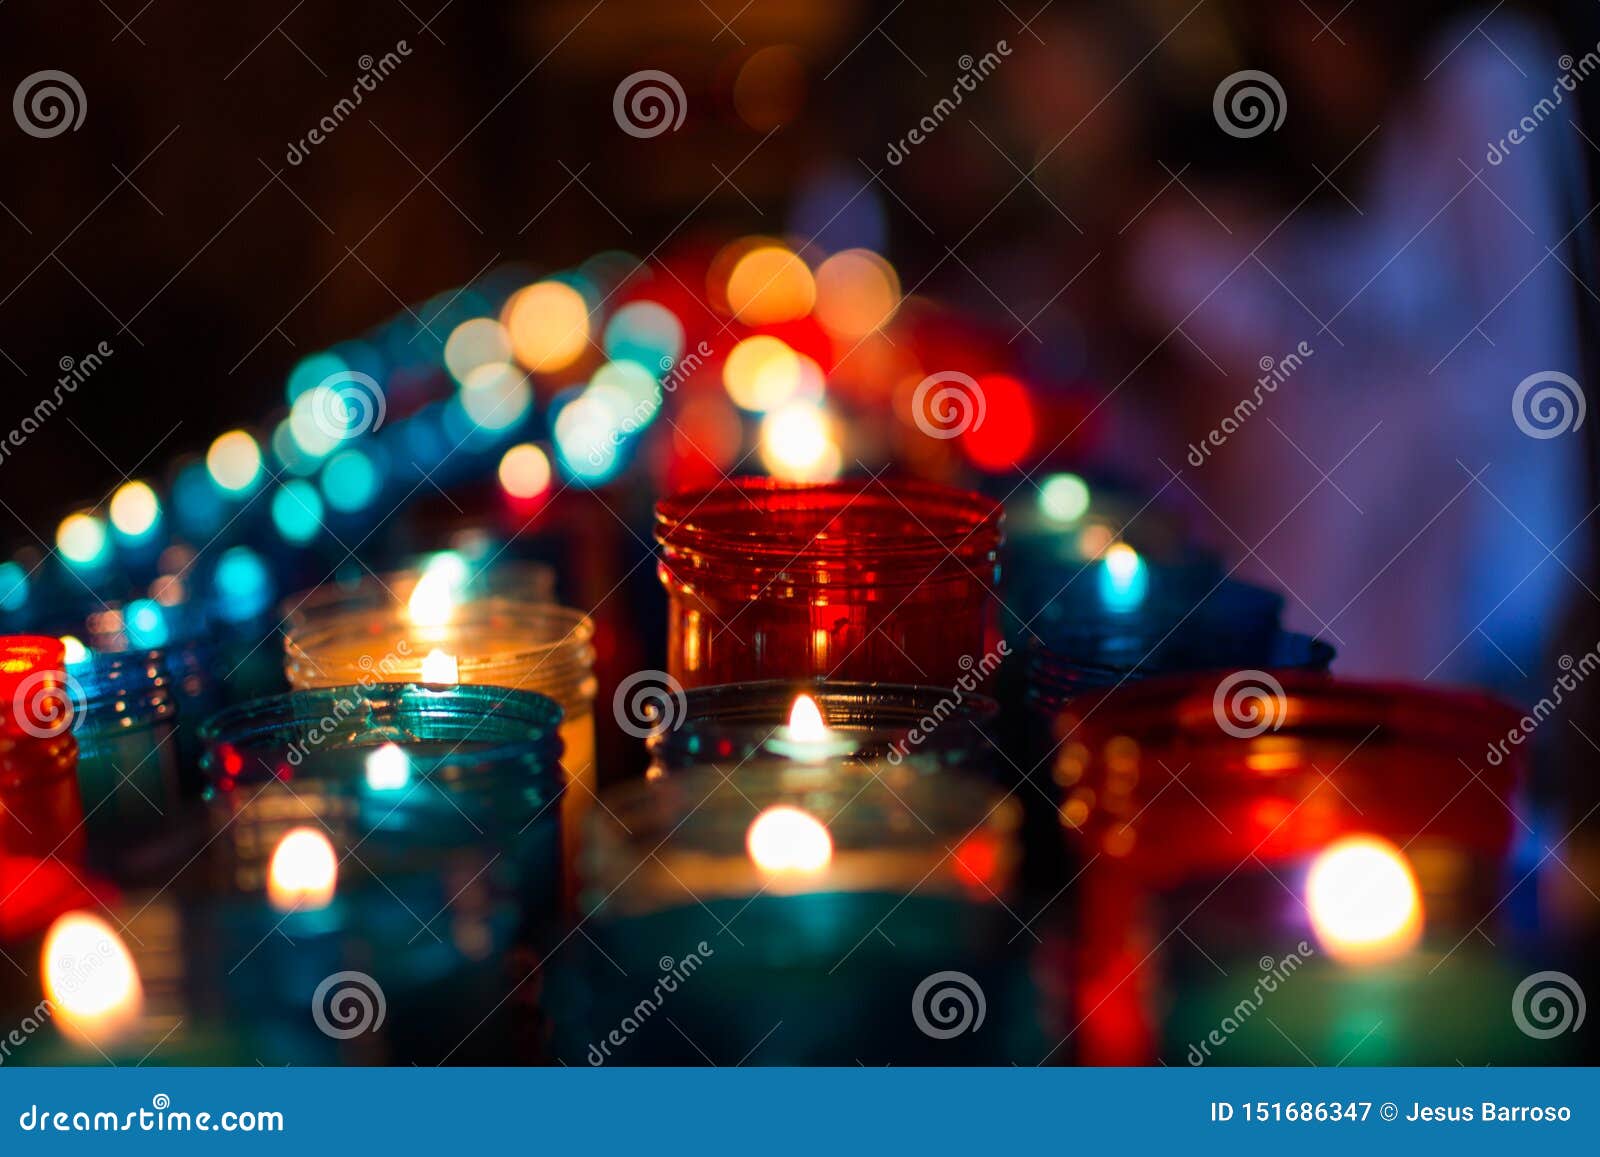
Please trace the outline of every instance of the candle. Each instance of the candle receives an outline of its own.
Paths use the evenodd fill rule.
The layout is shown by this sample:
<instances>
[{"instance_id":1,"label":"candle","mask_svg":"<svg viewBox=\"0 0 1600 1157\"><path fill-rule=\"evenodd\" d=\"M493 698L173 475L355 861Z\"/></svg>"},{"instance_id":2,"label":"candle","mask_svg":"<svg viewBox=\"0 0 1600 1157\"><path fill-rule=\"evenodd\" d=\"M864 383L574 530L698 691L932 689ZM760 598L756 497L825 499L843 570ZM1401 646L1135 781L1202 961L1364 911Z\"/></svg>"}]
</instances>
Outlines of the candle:
<instances>
[{"instance_id":1,"label":"candle","mask_svg":"<svg viewBox=\"0 0 1600 1157\"><path fill-rule=\"evenodd\" d=\"M713 761L731 771L773 763L846 763L870 768L908 766L926 771L957 768L981 774L989 769L994 753L986 732L999 711L994 700L958 686L951 688L907 686L833 680L798 683L773 681L695 688L684 693L683 708L648 738L654 775Z\"/></svg>"},{"instance_id":2,"label":"candle","mask_svg":"<svg viewBox=\"0 0 1600 1157\"><path fill-rule=\"evenodd\" d=\"M681 494L658 504L656 523L662 554L658 572L669 596L668 671L686 687L769 679L822 677L952 685L979 657L992 652L998 639L996 590L1002 517L996 504L977 494L914 482L800 484L740 478L705 491Z\"/></svg>"},{"instance_id":3,"label":"candle","mask_svg":"<svg viewBox=\"0 0 1600 1157\"><path fill-rule=\"evenodd\" d=\"M849 764L787 761L728 774L705 766L613 791L594 815L584 894L587 938L551 962L557 1058L571 1064L1002 1063L1035 1059L1045 1046L1033 1034L1032 999L1015 922L1004 912L1018 863L1016 806L988 786L956 773L923 774L891 766L872 776ZM639 1016L640 998L652 1003L664 984L670 1006L659 1016ZM964 1023L953 1024L959 997L969 1001Z\"/></svg>"},{"instance_id":4,"label":"candle","mask_svg":"<svg viewBox=\"0 0 1600 1157\"><path fill-rule=\"evenodd\" d=\"M443 608L446 619L453 606L486 597L498 597L538 604L555 602L556 576L550 565L501 558L489 566L476 567L462 553L442 550L410 568L376 574L363 570L349 580L337 580L296 594L285 600L281 611L286 634L303 634L310 628L339 620L352 612L409 609L421 594L421 607Z\"/></svg>"},{"instance_id":5,"label":"candle","mask_svg":"<svg viewBox=\"0 0 1600 1157\"><path fill-rule=\"evenodd\" d=\"M83 810L76 772L78 751L71 729L76 709L65 663L65 648L59 639L40 636L0 636L0 854L46 857L57 854L69 862L83 858Z\"/></svg>"},{"instance_id":6,"label":"candle","mask_svg":"<svg viewBox=\"0 0 1600 1157\"><path fill-rule=\"evenodd\" d=\"M1478 694L1278 673L1243 672L1150 680L1066 709L1054 775L1063 792L1060 816L1085 864L1078 882L1082 910L1075 930L1054 932L1052 979L1068 1044L1055 1058L1100 1063L1336 1063L1499 1063L1528 1059L1528 1042L1510 1022L1462 1021L1448 1007L1502 1005L1525 969L1476 935L1480 928L1505 945L1491 921L1505 898L1507 857L1514 829L1512 793L1524 770L1520 759L1492 762L1485 754L1516 720L1513 708Z\"/></svg>"}]
</instances>

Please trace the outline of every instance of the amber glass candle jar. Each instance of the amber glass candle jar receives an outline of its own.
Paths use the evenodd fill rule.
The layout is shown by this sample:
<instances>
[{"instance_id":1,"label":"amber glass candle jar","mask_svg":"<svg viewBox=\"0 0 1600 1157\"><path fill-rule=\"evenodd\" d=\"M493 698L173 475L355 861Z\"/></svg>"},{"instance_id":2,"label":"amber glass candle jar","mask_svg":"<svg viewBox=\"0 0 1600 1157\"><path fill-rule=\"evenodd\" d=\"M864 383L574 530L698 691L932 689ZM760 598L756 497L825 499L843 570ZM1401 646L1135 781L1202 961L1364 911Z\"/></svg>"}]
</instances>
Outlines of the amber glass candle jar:
<instances>
[{"instance_id":1,"label":"amber glass candle jar","mask_svg":"<svg viewBox=\"0 0 1600 1157\"><path fill-rule=\"evenodd\" d=\"M657 508L656 535L662 549L658 572L669 596L668 671L687 687L754 680L822 677L949 686L999 642L997 590L1003 514L997 503L975 493L919 482L867 480L811 485L764 479L738 479L664 500Z\"/></svg>"},{"instance_id":2,"label":"amber glass candle jar","mask_svg":"<svg viewBox=\"0 0 1600 1157\"><path fill-rule=\"evenodd\" d=\"M64 648L59 639L41 636L0 636L0 854L42 857L58 855L70 860L81 859L83 847L83 811L77 778L78 748L71 731L76 708L65 666Z\"/></svg>"},{"instance_id":3,"label":"amber glass candle jar","mask_svg":"<svg viewBox=\"0 0 1600 1157\"><path fill-rule=\"evenodd\" d=\"M1506 1018L1462 1021L1454 1007L1508 1007L1524 967L1499 921L1515 878L1507 863L1518 824L1513 793L1524 771L1522 750L1496 755L1496 745L1516 723L1516 710L1483 694L1410 685L1341 681L1306 673L1242 671L1153 680L1068 706L1053 774L1063 793L1060 817L1084 863L1076 884L1077 927L1049 948L1062 1047L1051 1059L1108 1064L1212 1064L1360 1063L1371 1064L1527 1063L1529 1040Z\"/></svg>"}]
</instances>

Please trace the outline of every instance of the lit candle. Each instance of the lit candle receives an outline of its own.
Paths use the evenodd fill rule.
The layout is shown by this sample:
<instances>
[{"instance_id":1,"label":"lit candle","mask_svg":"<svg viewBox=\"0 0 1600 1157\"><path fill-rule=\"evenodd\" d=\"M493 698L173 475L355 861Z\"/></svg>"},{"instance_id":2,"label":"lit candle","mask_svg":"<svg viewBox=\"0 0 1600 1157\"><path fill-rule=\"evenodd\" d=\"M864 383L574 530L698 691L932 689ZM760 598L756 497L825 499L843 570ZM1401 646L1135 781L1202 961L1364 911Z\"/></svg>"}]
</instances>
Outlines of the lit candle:
<instances>
[{"instance_id":1,"label":"lit candle","mask_svg":"<svg viewBox=\"0 0 1600 1157\"><path fill-rule=\"evenodd\" d=\"M427 684L443 685L460 683L459 663L456 657L438 648L434 648L425 656L420 668L420 681Z\"/></svg>"},{"instance_id":2,"label":"lit candle","mask_svg":"<svg viewBox=\"0 0 1600 1157\"><path fill-rule=\"evenodd\" d=\"M41 965L45 996L52 1006L54 1023L68 1036L102 1049L134 1028L143 1007L143 990L139 973L131 954L119 935L101 918L85 912L71 912L57 919L46 935L42 951Z\"/></svg>"},{"instance_id":3,"label":"lit candle","mask_svg":"<svg viewBox=\"0 0 1600 1157\"><path fill-rule=\"evenodd\" d=\"M800 693L793 701L786 725L777 729L765 745L769 751L803 762L821 762L849 754L855 749L855 743L850 737L829 728L816 700L810 694Z\"/></svg>"},{"instance_id":4,"label":"lit candle","mask_svg":"<svg viewBox=\"0 0 1600 1157\"><path fill-rule=\"evenodd\" d=\"M825 825L810 813L793 806L779 805L763 810L751 824L746 834L746 847L751 860L762 873L772 875L787 873L814 874L825 868L833 857L832 840Z\"/></svg>"},{"instance_id":5,"label":"lit candle","mask_svg":"<svg viewBox=\"0 0 1600 1157\"><path fill-rule=\"evenodd\" d=\"M332 901L336 891L338 876L338 860L331 843L323 832L304 826L291 829L278 842L271 857L268 874L268 899L277 911L288 912L326 908Z\"/></svg>"}]
</instances>

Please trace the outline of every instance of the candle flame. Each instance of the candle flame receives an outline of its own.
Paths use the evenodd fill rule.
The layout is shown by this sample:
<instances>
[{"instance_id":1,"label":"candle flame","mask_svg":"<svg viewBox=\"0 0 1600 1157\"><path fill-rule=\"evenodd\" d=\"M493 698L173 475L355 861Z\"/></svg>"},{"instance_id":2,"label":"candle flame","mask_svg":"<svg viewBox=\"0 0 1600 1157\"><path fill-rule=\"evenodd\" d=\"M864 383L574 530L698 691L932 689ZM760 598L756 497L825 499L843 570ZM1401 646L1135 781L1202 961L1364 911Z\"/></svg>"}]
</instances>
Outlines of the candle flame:
<instances>
[{"instance_id":1,"label":"candle flame","mask_svg":"<svg viewBox=\"0 0 1600 1157\"><path fill-rule=\"evenodd\" d=\"M800 694L794 700L788 721L789 737L797 742L810 743L824 742L830 734L820 707L810 694Z\"/></svg>"},{"instance_id":2,"label":"candle flame","mask_svg":"<svg viewBox=\"0 0 1600 1157\"><path fill-rule=\"evenodd\" d=\"M459 684L459 663L455 656L436 648L425 657L421 666L420 681L427 684Z\"/></svg>"},{"instance_id":3,"label":"candle flame","mask_svg":"<svg viewBox=\"0 0 1600 1157\"><path fill-rule=\"evenodd\" d=\"M365 776L368 787L374 790L395 790L405 787L410 779L411 763L405 751L391 741L373 750L366 758Z\"/></svg>"},{"instance_id":4,"label":"candle flame","mask_svg":"<svg viewBox=\"0 0 1600 1157\"><path fill-rule=\"evenodd\" d=\"M828 865L833 855L832 840L826 827L809 813L789 805L778 805L767 809L758 815L747 831L746 847L751 860L764 873L815 873Z\"/></svg>"},{"instance_id":5,"label":"candle flame","mask_svg":"<svg viewBox=\"0 0 1600 1157\"><path fill-rule=\"evenodd\" d=\"M309 827L297 827L286 833L279 841L271 858L268 876L268 898L272 906L279 911L315 910L326 907L334 898L338 874L338 861L331 843L323 833Z\"/></svg>"},{"instance_id":6,"label":"candle flame","mask_svg":"<svg viewBox=\"0 0 1600 1157\"><path fill-rule=\"evenodd\" d=\"M456 603L455 590L449 573L444 568L430 568L423 573L413 590L407 605L407 615L413 625L420 627L442 627L450 622L454 614Z\"/></svg>"},{"instance_id":7,"label":"candle flame","mask_svg":"<svg viewBox=\"0 0 1600 1157\"><path fill-rule=\"evenodd\" d=\"M42 953L43 988L54 1019L68 1036L100 1045L127 1030L136 1021L143 1005L142 983L132 955L118 934L101 918L85 912L72 912L59 917L47 932Z\"/></svg>"},{"instance_id":8,"label":"candle flame","mask_svg":"<svg viewBox=\"0 0 1600 1157\"><path fill-rule=\"evenodd\" d=\"M1422 905L1415 876L1405 854L1385 840L1363 834L1339 840L1321 852L1313 862L1307 880L1307 906L1318 940L1329 954L1345 964L1370 964L1399 957L1416 945L1422 930Z\"/></svg>"}]
</instances>

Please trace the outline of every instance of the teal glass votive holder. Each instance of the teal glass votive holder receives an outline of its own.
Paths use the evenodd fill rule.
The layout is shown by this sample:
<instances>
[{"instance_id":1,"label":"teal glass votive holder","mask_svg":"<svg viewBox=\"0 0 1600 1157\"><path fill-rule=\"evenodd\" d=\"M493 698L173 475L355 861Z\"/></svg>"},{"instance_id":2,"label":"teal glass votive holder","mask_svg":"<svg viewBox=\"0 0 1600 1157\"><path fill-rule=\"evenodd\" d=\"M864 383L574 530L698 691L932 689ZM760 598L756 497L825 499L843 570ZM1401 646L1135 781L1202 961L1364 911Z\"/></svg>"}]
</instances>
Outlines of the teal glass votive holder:
<instances>
[{"instance_id":1,"label":"teal glass votive holder","mask_svg":"<svg viewBox=\"0 0 1600 1157\"><path fill-rule=\"evenodd\" d=\"M835 763L762 768L729 776L719 768L687 769L609 794L595 814L584 853L583 940L572 939L555 960L549 1009L556 1022L556 1059L572 1065L1010 1063L1041 1054L1025 964L1030 939L1007 909L1018 853L1015 803L981 781L954 774L921 774L904 767L869 772Z\"/></svg>"},{"instance_id":2,"label":"teal glass votive holder","mask_svg":"<svg viewBox=\"0 0 1600 1157\"><path fill-rule=\"evenodd\" d=\"M516 1059L518 1006L499 1003L513 987L518 945L555 917L562 889L559 811L562 708L546 696L486 686L381 685L317 688L242 704L211 719L203 728L207 804L214 836L203 889L221 900L206 907L207 933L191 938L192 950L203 956L194 973L217 978L220 1017L307 1016L329 976L358 971L383 994L386 1023L358 1036L320 1035L328 1060L431 1063Z\"/></svg>"},{"instance_id":3,"label":"teal glass votive holder","mask_svg":"<svg viewBox=\"0 0 1600 1157\"><path fill-rule=\"evenodd\" d=\"M113 878L139 874L142 861L159 857L162 835L178 824L180 759L175 735L179 707L167 651L153 649L117 652L93 651L68 668L77 700L74 732L79 751L78 772L90 864Z\"/></svg>"}]
</instances>

